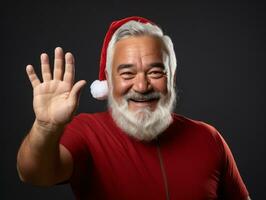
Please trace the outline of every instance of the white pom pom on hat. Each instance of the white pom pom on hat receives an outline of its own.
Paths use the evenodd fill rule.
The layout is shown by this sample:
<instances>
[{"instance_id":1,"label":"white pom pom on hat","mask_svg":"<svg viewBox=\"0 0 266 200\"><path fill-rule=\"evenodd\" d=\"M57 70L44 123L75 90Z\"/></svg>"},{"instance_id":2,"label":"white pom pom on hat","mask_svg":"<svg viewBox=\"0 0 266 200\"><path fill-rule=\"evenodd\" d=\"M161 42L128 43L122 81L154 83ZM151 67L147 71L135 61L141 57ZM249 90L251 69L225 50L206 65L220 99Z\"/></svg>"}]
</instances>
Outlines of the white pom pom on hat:
<instances>
[{"instance_id":1,"label":"white pom pom on hat","mask_svg":"<svg viewBox=\"0 0 266 200\"><path fill-rule=\"evenodd\" d=\"M105 100L107 98L108 94L108 88L107 81L105 80L101 81L99 80L95 80L91 85L90 87L92 96L95 98L99 100Z\"/></svg>"},{"instance_id":2,"label":"white pom pom on hat","mask_svg":"<svg viewBox=\"0 0 266 200\"><path fill-rule=\"evenodd\" d=\"M136 16L131 16L133 17L129 17L116 21L112 22L105 36L101 53L100 62L99 76L99 80L95 80L91 85L90 87L91 93L93 97L99 100L103 100L107 99L108 95L108 87L106 78L105 74L106 62L107 48L112 37L116 30L124 24L131 20L136 21L142 23L148 23L155 24L149 20L142 17Z\"/></svg>"}]
</instances>

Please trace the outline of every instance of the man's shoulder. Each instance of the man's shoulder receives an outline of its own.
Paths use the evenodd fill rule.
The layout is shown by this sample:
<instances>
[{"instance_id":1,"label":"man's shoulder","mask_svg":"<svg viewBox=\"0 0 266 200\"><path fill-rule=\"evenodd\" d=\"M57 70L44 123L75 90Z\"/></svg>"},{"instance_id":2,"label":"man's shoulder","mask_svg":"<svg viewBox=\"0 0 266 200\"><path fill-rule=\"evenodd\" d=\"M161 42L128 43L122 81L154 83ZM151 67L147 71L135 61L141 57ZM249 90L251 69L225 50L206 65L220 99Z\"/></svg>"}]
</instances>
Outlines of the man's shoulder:
<instances>
[{"instance_id":1,"label":"man's shoulder","mask_svg":"<svg viewBox=\"0 0 266 200\"><path fill-rule=\"evenodd\" d=\"M197 130L197 132L201 132L208 133L212 135L216 135L219 134L216 128L212 125L206 122L199 120L188 117L180 114L174 113L172 114L173 118L173 121L176 125L181 126L187 129L193 130Z\"/></svg>"},{"instance_id":2,"label":"man's shoulder","mask_svg":"<svg viewBox=\"0 0 266 200\"><path fill-rule=\"evenodd\" d=\"M86 125L104 122L106 122L110 120L109 112L107 111L103 112L89 113L80 113L74 116L70 123L69 122L68 126L78 126L88 124Z\"/></svg>"},{"instance_id":3,"label":"man's shoulder","mask_svg":"<svg viewBox=\"0 0 266 200\"><path fill-rule=\"evenodd\" d=\"M194 119L191 118L186 116L174 113L173 115L175 130L179 130L190 139L199 139L202 141L209 141L209 144L213 144L220 149L224 149L223 148L224 141L222 136L218 130L212 125L203 121Z\"/></svg>"},{"instance_id":4,"label":"man's shoulder","mask_svg":"<svg viewBox=\"0 0 266 200\"><path fill-rule=\"evenodd\" d=\"M75 116L74 119L86 121L89 120L94 120L98 119L103 120L106 118L109 118L109 112L107 111L103 111L105 112L88 113L80 113Z\"/></svg>"}]
</instances>

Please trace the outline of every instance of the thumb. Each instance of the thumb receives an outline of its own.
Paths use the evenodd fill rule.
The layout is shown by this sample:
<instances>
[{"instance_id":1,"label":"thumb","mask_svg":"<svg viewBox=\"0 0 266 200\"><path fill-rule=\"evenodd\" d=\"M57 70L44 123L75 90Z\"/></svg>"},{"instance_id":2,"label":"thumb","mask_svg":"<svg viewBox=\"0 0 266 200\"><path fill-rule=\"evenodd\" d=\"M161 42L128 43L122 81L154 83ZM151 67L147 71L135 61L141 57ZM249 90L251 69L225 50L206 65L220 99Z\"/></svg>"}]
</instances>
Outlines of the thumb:
<instances>
[{"instance_id":1,"label":"thumb","mask_svg":"<svg viewBox=\"0 0 266 200\"><path fill-rule=\"evenodd\" d=\"M77 84L76 82L72 88L69 96L70 100L74 102L78 101L81 89L85 86L86 82L85 80L81 80L77 82Z\"/></svg>"}]
</instances>

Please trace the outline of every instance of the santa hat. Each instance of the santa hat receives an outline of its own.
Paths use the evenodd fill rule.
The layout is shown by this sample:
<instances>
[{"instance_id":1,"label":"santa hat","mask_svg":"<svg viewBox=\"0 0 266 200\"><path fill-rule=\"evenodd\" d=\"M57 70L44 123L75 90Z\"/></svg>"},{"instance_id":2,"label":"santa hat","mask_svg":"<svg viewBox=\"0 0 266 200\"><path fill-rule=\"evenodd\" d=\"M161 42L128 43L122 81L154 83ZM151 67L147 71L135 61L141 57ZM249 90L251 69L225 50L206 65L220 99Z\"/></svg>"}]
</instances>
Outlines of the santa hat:
<instances>
[{"instance_id":1,"label":"santa hat","mask_svg":"<svg viewBox=\"0 0 266 200\"><path fill-rule=\"evenodd\" d=\"M154 23L147 19L137 16L131 16L133 17L129 17L116 21L112 22L112 23L109 28L104 39L103 45L101 53L100 62L99 76L99 80L95 80L91 85L90 87L92 96L97 99L99 100L103 100L107 98L108 94L108 87L106 77L105 75L106 63L107 50L109 43L112 38L112 37L116 30L126 23L132 20L135 21L142 23L149 23L154 24Z\"/></svg>"}]
</instances>

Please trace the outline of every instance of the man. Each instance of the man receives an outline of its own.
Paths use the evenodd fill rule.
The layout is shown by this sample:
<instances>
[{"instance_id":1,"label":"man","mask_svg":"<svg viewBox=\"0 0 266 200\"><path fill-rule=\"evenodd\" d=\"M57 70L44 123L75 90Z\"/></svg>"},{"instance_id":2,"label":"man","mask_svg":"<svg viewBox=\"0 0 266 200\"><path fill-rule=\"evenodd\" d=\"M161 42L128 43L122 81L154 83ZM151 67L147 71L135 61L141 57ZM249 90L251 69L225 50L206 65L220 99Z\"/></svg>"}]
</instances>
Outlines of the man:
<instances>
[{"instance_id":1,"label":"man","mask_svg":"<svg viewBox=\"0 0 266 200\"><path fill-rule=\"evenodd\" d=\"M92 95L96 98L103 99L108 98L109 111L101 113L74 115L78 102L80 92L86 82L82 80L74 84L74 56L70 53L65 53L65 69L62 48L55 48L54 72L52 77L48 57L45 53L41 55L41 63L43 82L40 81L31 65L27 65L27 73L32 84L34 96L33 103L36 119L29 134L25 138L19 150L17 160L17 167L21 180L37 185L50 186L66 181L70 183L77 199L179 199L183 200L196 199L248 199L248 192L242 180L230 150L225 141L215 128L202 122L197 121L172 113L175 103L175 81L176 61L173 46L170 38L164 34L159 27L147 19L135 16L113 22L106 35L102 49L100 66L99 81L95 81L91 86Z\"/></svg>"}]
</instances>

